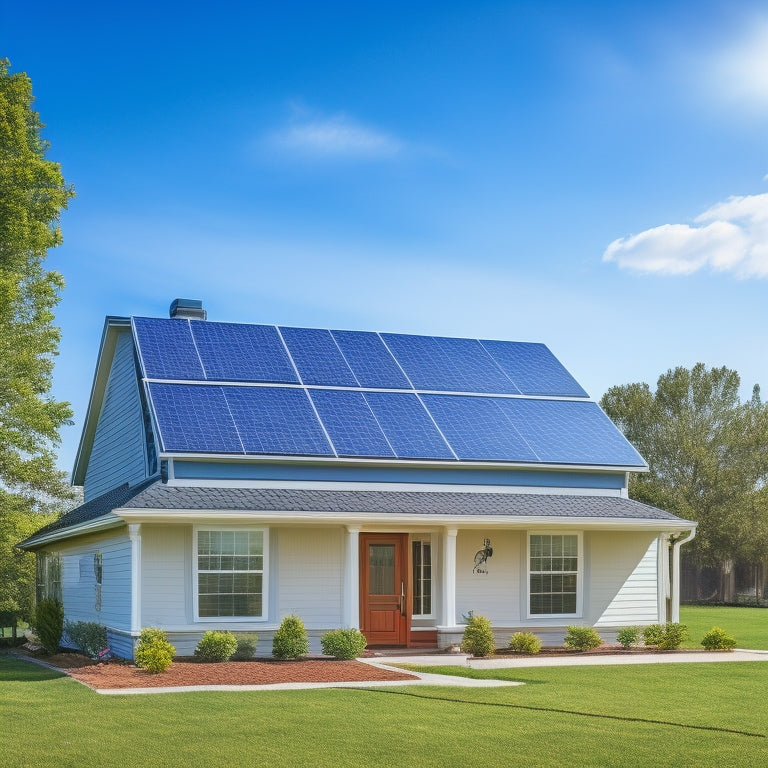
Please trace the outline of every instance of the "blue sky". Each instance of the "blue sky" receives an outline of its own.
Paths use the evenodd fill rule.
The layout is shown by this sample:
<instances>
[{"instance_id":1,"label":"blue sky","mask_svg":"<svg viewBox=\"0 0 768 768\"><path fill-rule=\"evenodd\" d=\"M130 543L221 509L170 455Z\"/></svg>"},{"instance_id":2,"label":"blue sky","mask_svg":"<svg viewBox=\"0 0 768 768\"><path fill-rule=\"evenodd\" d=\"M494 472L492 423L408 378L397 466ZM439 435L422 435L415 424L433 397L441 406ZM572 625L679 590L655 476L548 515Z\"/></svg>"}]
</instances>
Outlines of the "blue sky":
<instances>
[{"instance_id":1,"label":"blue sky","mask_svg":"<svg viewBox=\"0 0 768 768\"><path fill-rule=\"evenodd\" d=\"M53 394L75 406L75 425L63 430L61 468L71 469L89 393L104 315L164 315L175 296L202 298L210 319L544 341L596 399L612 384L649 381L675 365L727 365L741 373L746 396L756 382L768 393L768 9L763 4L694 2L383 3L223 2L214 3L60 3L12 4L3 13L0 54L31 76L50 151L79 195L62 218L64 243L48 260L68 281L56 318L63 331Z\"/></svg>"}]
</instances>

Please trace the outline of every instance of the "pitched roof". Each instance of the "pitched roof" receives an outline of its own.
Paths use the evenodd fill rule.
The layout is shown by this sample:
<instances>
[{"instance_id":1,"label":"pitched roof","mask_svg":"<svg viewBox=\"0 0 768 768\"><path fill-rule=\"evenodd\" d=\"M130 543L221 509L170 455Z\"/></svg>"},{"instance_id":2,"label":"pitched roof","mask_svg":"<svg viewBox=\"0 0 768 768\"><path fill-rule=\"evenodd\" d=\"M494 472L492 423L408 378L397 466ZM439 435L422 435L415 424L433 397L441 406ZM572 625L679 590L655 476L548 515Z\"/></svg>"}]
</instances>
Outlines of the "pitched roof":
<instances>
[{"instance_id":1,"label":"pitched roof","mask_svg":"<svg viewBox=\"0 0 768 768\"><path fill-rule=\"evenodd\" d=\"M122 505L127 510L164 510L284 512L371 514L453 515L471 518L475 516L581 518L683 522L680 518L655 507L621 497L539 494L439 491L397 491L339 490L174 486L156 482Z\"/></svg>"}]
</instances>

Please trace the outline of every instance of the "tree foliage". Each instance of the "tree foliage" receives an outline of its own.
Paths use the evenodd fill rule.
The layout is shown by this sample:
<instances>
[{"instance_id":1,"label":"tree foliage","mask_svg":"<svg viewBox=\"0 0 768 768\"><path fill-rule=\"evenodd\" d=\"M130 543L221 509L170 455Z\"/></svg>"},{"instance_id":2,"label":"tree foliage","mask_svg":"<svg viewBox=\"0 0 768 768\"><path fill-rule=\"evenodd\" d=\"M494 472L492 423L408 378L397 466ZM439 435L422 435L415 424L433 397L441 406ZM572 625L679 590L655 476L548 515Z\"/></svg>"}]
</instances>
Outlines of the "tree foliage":
<instances>
[{"instance_id":1,"label":"tree foliage","mask_svg":"<svg viewBox=\"0 0 768 768\"><path fill-rule=\"evenodd\" d=\"M4 58L0 62L0 547L3 565L0 575L0 607L26 614L31 569L29 556L13 553L10 547L47 521L35 515L53 500L70 497L63 473L55 468L55 451L60 427L72 417L69 403L58 402L50 396L53 365L59 342L59 329L53 325L54 313L64 282L59 272L44 269L46 252L60 243L59 216L75 192L63 179L59 164L45 158L48 147L41 134L44 125L33 108L32 84L26 73L10 73L10 63Z\"/></svg>"},{"instance_id":2,"label":"tree foliage","mask_svg":"<svg viewBox=\"0 0 768 768\"><path fill-rule=\"evenodd\" d=\"M700 564L712 564L725 559L744 559L750 562L764 561L768 552L768 497L765 490L768 477L768 406L761 401L758 386L750 400L742 403L739 396L740 378L736 372L725 367L708 369L700 362L691 369L676 367L659 377L655 392L644 382L611 387L601 400L602 407L649 463L650 472L632 474L629 488L630 496L700 523L692 551Z\"/></svg>"}]
</instances>

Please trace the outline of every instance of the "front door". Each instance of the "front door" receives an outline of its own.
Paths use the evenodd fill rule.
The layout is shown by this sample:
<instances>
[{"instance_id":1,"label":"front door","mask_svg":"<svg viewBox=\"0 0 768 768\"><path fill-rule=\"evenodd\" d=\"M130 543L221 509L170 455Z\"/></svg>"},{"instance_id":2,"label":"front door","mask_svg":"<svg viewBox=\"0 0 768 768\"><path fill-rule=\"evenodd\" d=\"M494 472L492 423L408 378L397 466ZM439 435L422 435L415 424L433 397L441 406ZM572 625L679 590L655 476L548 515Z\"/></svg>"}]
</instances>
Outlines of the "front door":
<instances>
[{"instance_id":1,"label":"front door","mask_svg":"<svg viewBox=\"0 0 768 768\"><path fill-rule=\"evenodd\" d=\"M408 645L409 587L408 583L407 534L360 534L361 588L361 629L369 645Z\"/></svg>"}]
</instances>

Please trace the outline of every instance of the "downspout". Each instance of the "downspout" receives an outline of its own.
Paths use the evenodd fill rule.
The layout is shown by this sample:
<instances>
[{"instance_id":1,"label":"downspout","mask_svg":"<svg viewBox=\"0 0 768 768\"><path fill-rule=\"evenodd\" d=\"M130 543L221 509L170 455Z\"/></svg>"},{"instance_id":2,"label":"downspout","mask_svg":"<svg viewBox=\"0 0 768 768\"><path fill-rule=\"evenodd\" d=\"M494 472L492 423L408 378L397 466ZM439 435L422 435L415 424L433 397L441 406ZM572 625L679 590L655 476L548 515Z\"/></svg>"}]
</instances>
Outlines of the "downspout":
<instances>
[{"instance_id":1,"label":"downspout","mask_svg":"<svg viewBox=\"0 0 768 768\"><path fill-rule=\"evenodd\" d=\"M674 624L679 622L680 604L680 549L682 545L689 542L695 538L696 532L696 528L692 528L686 536L675 539L673 543L673 556L672 569L673 567L671 598L672 601L671 620Z\"/></svg>"}]
</instances>

